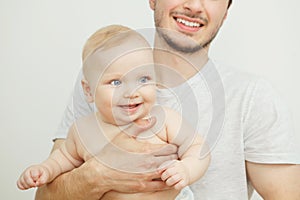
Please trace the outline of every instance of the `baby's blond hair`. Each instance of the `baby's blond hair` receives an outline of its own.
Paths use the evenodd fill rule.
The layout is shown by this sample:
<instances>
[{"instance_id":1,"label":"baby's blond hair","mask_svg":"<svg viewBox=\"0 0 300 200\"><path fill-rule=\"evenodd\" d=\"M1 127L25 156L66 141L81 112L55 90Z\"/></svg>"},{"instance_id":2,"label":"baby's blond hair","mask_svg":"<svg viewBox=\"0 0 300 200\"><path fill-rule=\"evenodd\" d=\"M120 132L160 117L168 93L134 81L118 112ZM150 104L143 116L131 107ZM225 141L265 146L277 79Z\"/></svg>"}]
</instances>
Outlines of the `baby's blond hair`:
<instances>
[{"instance_id":1,"label":"baby's blond hair","mask_svg":"<svg viewBox=\"0 0 300 200\"><path fill-rule=\"evenodd\" d=\"M87 57L92 54L107 41L115 36L120 33L125 32L131 31L131 29L127 27L120 25L109 25L111 26L107 26L98 30L93 34L89 37L85 44L83 48L82 55L82 62L84 62Z\"/></svg>"},{"instance_id":2,"label":"baby's blond hair","mask_svg":"<svg viewBox=\"0 0 300 200\"><path fill-rule=\"evenodd\" d=\"M102 28L98 30L88 38L83 48L82 55L83 73L84 77L95 90L95 88L99 78L109 65L121 56L127 55L129 53L143 49L151 50L150 46L146 39L139 33L127 27L120 25L111 25Z\"/></svg>"}]
</instances>

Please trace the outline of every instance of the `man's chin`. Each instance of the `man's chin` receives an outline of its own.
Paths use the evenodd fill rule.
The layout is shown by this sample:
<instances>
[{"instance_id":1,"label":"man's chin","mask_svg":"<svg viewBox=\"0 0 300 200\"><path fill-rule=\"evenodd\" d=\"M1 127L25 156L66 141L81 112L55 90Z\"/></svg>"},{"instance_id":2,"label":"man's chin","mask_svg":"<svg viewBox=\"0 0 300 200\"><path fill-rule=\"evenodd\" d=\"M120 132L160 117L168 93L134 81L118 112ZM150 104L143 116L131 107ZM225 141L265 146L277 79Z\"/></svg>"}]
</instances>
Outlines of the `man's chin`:
<instances>
[{"instance_id":1,"label":"man's chin","mask_svg":"<svg viewBox=\"0 0 300 200\"><path fill-rule=\"evenodd\" d=\"M196 42L193 38L186 34L179 32L166 29L158 29L158 31L157 31L159 35L171 49L177 52L184 53L195 53L204 48Z\"/></svg>"}]
</instances>

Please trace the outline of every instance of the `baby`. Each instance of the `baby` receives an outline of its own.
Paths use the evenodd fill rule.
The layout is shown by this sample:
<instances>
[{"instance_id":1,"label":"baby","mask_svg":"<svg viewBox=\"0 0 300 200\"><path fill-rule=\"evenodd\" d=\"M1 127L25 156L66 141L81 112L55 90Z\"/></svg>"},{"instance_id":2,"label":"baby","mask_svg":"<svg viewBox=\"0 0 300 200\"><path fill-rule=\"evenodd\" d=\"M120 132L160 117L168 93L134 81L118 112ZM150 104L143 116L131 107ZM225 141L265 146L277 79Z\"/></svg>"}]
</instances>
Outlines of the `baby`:
<instances>
[{"instance_id":1,"label":"baby","mask_svg":"<svg viewBox=\"0 0 300 200\"><path fill-rule=\"evenodd\" d=\"M167 185L179 190L201 178L208 167L210 159L209 154L204 159L199 159L201 149L205 145L200 136L185 123L180 115L173 110L155 105L156 97L156 88L152 49L144 38L136 32L126 27L118 25L112 25L99 30L88 39L83 50L83 74L82 87L87 100L96 106L96 112L88 116L78 119L70 129L67 138L60 148L51 153L48 159L38 165L34 165L26 169L18 179L17 186L22 190L34 187L39 187L50 182L63 173L72 170L91 158L101 154L102 148L122 131L127 131L132 124L139 124L139 121L156 121L155 125L137 136L128 131L129 135L145 143L170 143L178 146L178 155L179 159L164 165L160 168L161 178ZM106 165L115 167L115 163L110 163L108 159L104 160L99 155L97 158ZM127 170L125 166L118 166L117 170Z\"/></svg>"}]
</instances>

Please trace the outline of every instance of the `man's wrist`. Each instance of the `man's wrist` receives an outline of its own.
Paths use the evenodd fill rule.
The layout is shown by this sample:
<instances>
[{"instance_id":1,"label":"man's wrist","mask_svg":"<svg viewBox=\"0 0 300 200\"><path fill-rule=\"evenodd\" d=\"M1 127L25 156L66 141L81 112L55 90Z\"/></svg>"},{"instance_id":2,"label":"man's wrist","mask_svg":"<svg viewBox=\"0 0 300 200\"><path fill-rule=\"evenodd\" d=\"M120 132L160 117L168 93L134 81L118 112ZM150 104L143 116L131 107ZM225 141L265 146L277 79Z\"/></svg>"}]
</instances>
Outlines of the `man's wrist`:
<instances>
[{"instance_id":1,"label":"man's wrist","mask_svg":"<svg viewBox=\"0 0 300 200\"><path fill-rule=\"evenodd\" d=\"M42 187L37 190L35 200L50 200L65 199L63 200L74 199L82 200L89 199L100 199L107 191L111 190L104 180L101 176L103 173L102 169L99 169L99 162L97 168L94 164L93 162L85 163L81 166L69 172L64 173L58 177L52 182Z\"/></svg>"},{"instance_id":2,"label":"man's wrist","mask_svg":"<svg viewBox=\"0 0 300 200\"><path fill-rule=\"evenodd\" d=\"M70 172L72 173L72 174L67 181L69 183L78 183L77 189L83 193L89 193L90 198L88 199L92 199L94 198L99 199L107 192L113 189L112 186L107 179L108 177L105 176L107 168L100 163L97 159L93 158L92 158L79 167Z\"/></svg>"}]
</instances>

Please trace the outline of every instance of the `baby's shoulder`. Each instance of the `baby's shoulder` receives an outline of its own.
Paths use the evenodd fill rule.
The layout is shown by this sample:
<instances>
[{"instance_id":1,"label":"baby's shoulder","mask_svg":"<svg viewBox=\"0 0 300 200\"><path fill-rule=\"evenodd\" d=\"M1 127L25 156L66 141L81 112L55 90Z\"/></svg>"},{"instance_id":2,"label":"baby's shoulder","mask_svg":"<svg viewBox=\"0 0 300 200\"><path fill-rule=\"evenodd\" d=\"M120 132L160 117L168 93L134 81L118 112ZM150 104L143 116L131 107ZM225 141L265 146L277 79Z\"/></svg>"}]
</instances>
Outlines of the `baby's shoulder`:
<instances>
[{"instance_id":1,"label":"baby's shoulder","mask_svg":"<svg viewBox=\"0 0 300 200\"><path fill-rule=\"evenodd\" d=\"M97 118L95 113L91 113L91 114L84 116L81 117L76 120L73 125L86 124L93 124L97 123Z\"/></svg>"},{"instance_id":2,"label":"baby's shoulder","mask_svg":"<svg viewBox=\"0 0 300 200\"><path fill-rule=\"evenodd\" d=\"M151 112L151 116L155 117L156 121L156 124L160 127L165 127L168 129L169 125L170 126L176 127L176 125L180 124L182 120L180 113L179 113L173 109L163 106L158 105L154 106Z\"/></svg>"}]
</instances>

